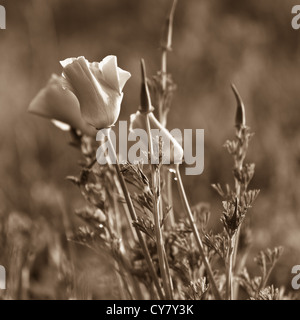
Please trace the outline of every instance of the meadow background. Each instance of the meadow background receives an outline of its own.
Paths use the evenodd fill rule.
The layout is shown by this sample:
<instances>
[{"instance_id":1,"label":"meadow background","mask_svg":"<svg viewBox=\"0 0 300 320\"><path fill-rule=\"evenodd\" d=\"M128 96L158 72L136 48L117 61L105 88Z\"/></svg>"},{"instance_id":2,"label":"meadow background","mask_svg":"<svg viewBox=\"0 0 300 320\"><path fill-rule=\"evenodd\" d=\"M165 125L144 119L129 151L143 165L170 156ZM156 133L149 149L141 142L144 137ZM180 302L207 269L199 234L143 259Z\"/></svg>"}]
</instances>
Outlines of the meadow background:
<instances>
[{"instance_id":1,"label":"meadow background","mask_svg":"<svg viewBox=\"0 0 300 320\"><path fill-rule=\"evenodd\" d=\"M68 57L83 55L91 61L99 61L108 54L116 55L120 66L133 74L125 89L120 120L128 120L129 115L135 112L139 104L140 67L139 62L141 57L145 58L149 75L154 74L160 67L159 43L163 25L171 4L171 0L112 0L106 1L88 0L82 1L60 0L14 0L1 2L7 9L7 29L0 31L0 219L0 263L8 269L8 294L14 298L66 298L70 283L64 283L66 274L75 275L77 298L118 298L117 288L111 281L109 267L102 257L96 257L87 250L65 241L79 223L74 217L74 210L85 204L79 191L64 178L68 175L77 175L79 154L68 143L71 137L57 129L49 121L27 114L30 101L53 73L62 72L58 61ZM291 9L298 1L260 0L179 0L174 23L173 51L169 56L169 70L178 86L168 121L168 128L205 129L205 169L203 175L183 177L192 206L200 202L210 203L212 214L212 227L217 229L222 208L220 199L209 184L232 182L232 159L222 147L226 139L232 138L236 103L229 84L236 83L246 105L247 123L255 133L246 162L256 162L256 173L250 187L262 189L251 213L251 222L253 229L253 247L248 262L254 271L253 256L263 248L284 245L285 251L269 281L278 286L285 285L290 292L291 267L300 263L300 142L299 120L300 116L300 32L291 28ZM65 270L60 270L61 260L73 257L75 273L71 273L67 261ZM175 210L179 215L181 208L176 203Z\"/></svg>"}]
</instances>

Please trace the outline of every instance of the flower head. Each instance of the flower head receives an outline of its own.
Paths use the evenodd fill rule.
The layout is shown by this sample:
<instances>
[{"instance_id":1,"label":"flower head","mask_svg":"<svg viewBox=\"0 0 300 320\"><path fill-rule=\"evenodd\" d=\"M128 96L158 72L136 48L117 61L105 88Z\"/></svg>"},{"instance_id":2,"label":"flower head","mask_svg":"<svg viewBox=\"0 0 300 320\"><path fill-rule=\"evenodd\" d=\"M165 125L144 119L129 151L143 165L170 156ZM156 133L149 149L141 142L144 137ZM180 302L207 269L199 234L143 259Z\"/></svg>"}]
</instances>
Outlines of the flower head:
<instances>
[{"instance_id":1,"label":"flower head","mask_svg":"<svg viewBox=\"0 0 300 320\"><path fill-rule=\"evenodd\" d=\"M118 120L123 95L122 90L126 82L131 77L130 73L121 69L117 65L117 60L115 56L108 56L99 63L97 62L90 63L83 57L73 58L69 58L61 62L63 69L63 76L52 75L46 86L38 93L29 106L29 112L52 119L61 129L68 129L71 127L79 130L83 133L89 135L96 135L96 128L104 128L112 126Z\"/></svg>"},{"instance_id":2,"label":"flower head","mask_svg":"<svg viewBox=\"0 0 300 320\"><path fill-rule=\"evenodd\" d=\"M121 69L117 65L117 60L115 56L108 56L99 63L97 62L90 63L84 57L70 58L60 62L63 67L63 75L66 80L66 85L75 95L79 101L81 113L84 120L95 128L99 129L112 126L117 120L119 116L121 104L123 97L122 91L125 84L130 77L130 73Z\"/></svg>"}]
</instances>

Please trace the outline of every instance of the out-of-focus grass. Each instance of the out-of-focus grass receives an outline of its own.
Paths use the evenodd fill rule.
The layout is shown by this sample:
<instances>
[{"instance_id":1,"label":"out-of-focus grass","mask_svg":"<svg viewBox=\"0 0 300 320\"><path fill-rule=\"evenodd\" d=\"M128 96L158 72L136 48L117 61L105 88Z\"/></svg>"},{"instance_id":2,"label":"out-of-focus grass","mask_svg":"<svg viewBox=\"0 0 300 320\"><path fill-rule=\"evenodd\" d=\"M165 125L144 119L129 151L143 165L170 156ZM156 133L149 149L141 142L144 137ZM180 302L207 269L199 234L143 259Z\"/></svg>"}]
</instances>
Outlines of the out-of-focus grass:
<instances>
[{"instance_id":1,"label":"out-of-focus grass","mask_svg":"<svg viewBox=\"0 0 300 320\"><path fill-rule=\"evenodd\" d=\"M186 177L184 181L192 204L202 201L211 202L214 223L218 222L221 210L220 202L209 185L216 182L223 183L231 179L231 159L221 147L225 140L233 135L234 98L230 91L229 83L233 82L237 85L246 105L247 123L256 134L250 147L248 161L256 162L256 174L251 186L262 189L252 213L252 222L254 233L253 252L268 246L283 245L286 251L273 274L273 282L277 285L285 285L290 289L290 271L292 266L300 263L299 237L300 137L299 122L300 110L298 103L300 95L298 87L300 64L299 53L300 33L291 29L291 8L297 1L246 1L218 0L204 1L179 1L175 19L173 50L169 60L169 68L178 86L168 124L168 128L205 128L205 172L200 176ZM26 1L3 1L7 11L7 30L1 30L0 63L0 211L2 217L20 217L29 224L27 233L31 231L31 224L37 227L48 251L52 249L53 237L57 239L58 247L67 252L68 245L65 240L66 225L63 217L71 217L75 208L84 204L77 190L63 179L67 175L76 173L77 152L67 145L69 138L45 120L26 114L27 106L35 94L45 83L52 72L60 73L59 60L71 56L85 55L89 60L101 60L106 54L118 55L119 65L132 73L132 77L125 89L125 94L120 120L128 119L129 114L135 111L139 103L139 58L144 57L148 65L148 73L155 73L159 66L159 54L158 45L164 19L171 1L141 0L85 1L55 0L42 3L38 0ZM95 297L117 297L114 291L104 293L107 279L105 266L98 273L100 263L83 250L77 262L79 282L93 286L95 278L99 279L100 290L95 293ZM40 285L37 290L51 286L51 256L48 252L40 263L41 268L47 265L50 271L37 281ZM7 245L14 247L12 234ZM56 291L45 295L54 298ZM35 294L44 298L44 293ZM83 249L71 245L77 250Z\"/></svg>"}]
</instances>

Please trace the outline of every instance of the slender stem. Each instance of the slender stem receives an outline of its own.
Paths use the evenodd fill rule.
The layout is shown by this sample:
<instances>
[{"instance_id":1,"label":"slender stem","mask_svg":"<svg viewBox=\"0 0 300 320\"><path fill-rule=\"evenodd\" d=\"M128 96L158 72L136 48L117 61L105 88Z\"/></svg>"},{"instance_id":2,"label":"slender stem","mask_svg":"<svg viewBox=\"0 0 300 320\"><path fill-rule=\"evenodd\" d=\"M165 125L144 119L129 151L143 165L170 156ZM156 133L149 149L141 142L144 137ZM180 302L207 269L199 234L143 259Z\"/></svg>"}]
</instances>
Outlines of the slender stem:
<instances>
[{"instance_id":1,"label":"slender stem","mask_svg":"<svg viewBox=\"0 0 300 320\"><path fill-rule=\"evenodd\" d=\"M97 158L96 157L84 168L89 169L91 169L97 162Z\"/></svg>"},{"instance_id":2,"label":"slender stem","mask_svg":"<svg viewBox=\"0 0 300 320\"><path fill-rule=\"evenodd\" d=\"M121 186L131 217L132 221L137 221L137 215L134 208L125 180L121 171L120 167L114 147L111 141L109 131L108 132L107 136L111 151L114 153L114 157L116 162L115 167L116 172L120 182ZM165 299L163 294L160 286L158 277L155 270L147 245L145 240L140 230L136 228L137 235L143 252L144 257L148 265L149 271L158 293L160 299Z\"/></svg>"},{"instance_id":3,"label":"slender stem","mask_svg":"<svg viewBox=\"0 0 300 320\"><path fill-rule=\"evenodd\" d=\"M235 241L231 237L230 242L230 243L228 251L228 262L226 270L227 274L226 275L226 299L228 300L232 300L233 298L232 294L233 292L233 280L232 282L233 276L233 261L234 245Z\"/></svg>"},{"instance_id":4,"label":"slender stem","mask_svg":"<svg viewBox=\"0 0 300 320\"><path fill-rule=\"evenodd\" d=\"M167 172L167 193L168 205L170 206L170 210L168 216L168 220L170 224L170 225L172 229L175 225L175 221L173 204L173 200L172 183L172 178L173 180L172 174L168 169Z\"/></svg>"},{"instance_id":5,"label":"slender stem","mask_svg":"<svg viewBox=\"0 0 300 320\"><path fill-rule=\"evenodd\" d=\"M173 24L175 9L177 4L177 0L173 0L173 3L168 17L166 23L166 39L161 39L163 40L162 51L161 64L162 82L162 86L164 92L166 90L167 78L167 55L168 51L172 50L172 42L173 28Z\"/></svg>"},{"instance_id":6,"label":"slender stem","mask_svg":"<svg viewBox=\"0 0 300 320\"><path fill-rule=\"evenodd\" d=\"M122 300L127 300L126 297L127 299L126 291L132 300L133 300L132 294L131 293L126 282L127 281L123 281L122 277L119 272L118 269L118 264L116 261L114 262L116 271L115 272L117 278L118 286L120 291L120 295ZM127 289L124 289L125 288Z\"/></svg>"},{"instance_id":7,"label":"slender stem","mask_svg":"<svg viewBox=\"0 0 300 320\"><path fill-rule=\"evenodd\" d=\"M129 281L126 280L126 275L124 279L124 277L123 273L126 271L124 270L122 274L117 272L118 277L121 277L122 280L120 284L122 285L122 284L126 285L127 289L127 290L130 294L131 298L133 296L132 295L129 289L129 284L131 281L133 292L134 290L135 295L138 300L142 299L143 296L138 282L134 275L132 275L129 270L128 277L131 280ZM115 230L117 231L121 238L123 238L122 229L122 221L120 212L116 196L114 193L113 198L114 210L112 211L116 214L110 216L114 216L114 220ZM116 185L118 181L114 174L114 179ZM124 269L125 268L123 266L119 266L120 270ZM132 229L133 229L132 225L129 220L128 222ZM124 246L124 250L126 250L125 248ZM125 292L124 287L123 290ZM127 255L126 252L125 255ZM125 298L126 300L126 295Z\"/></svg>"},{"instance_id":8,"label":"slender stem","mask_svg":"<svg viewBox=\"0 0 300 320\"><path fill-rule=\"evenodd\" d=\"M129 226L130 231L132 238L134 241L138 241L136 233L134 229L130 220L131 220L130 213L128 209L128 206L124 203L122 203L123 211L124 211L126 220ZM118 191L121 195L122 192L122 189L119 181L114 174L114 181Z\"/></svg>"},{"instance_id":9,"label":"slender stem","mask_svg":"<svg viewBox=\"0 0 300 320\"><path fill-rule=\"evenodd\" d=\"M233 257L233 267L234 265L235 267L238 248L239 241L241 229L241 224L238 228L236 237L235 241ZM236 196L239 202L240 202L241 194L241 185L239 181L235 178L235 190ZM238 171L241 172L243 167L243 158L240 160L236 160L235 162L235 166ZM237 130L237 135L240 140L240 138L242 133L241 132L241 128Z\"/></svg>"},{"instance_id":10,"label":"slender stem","mask_svg":"<svg viewBox=\"0 0 300 320\"><path fill-rule=\"evenodd\" d=\"M232 270L237 271L236 265L238 250L239 243L240 239L241 229L242 225L239 225L237 231L234 244L233 253ZM235 178L235 190L236 196L239 202L240 202L241 198L241 185L239 181ZM238 298L239 288L239 284L238 282L234 284L233 289L233 299L237 299ZM237 169L241 172L243 167L243 162L244 156L241 160L237 161L235 165ZM241 132L242 128L238 128L237 134L238 138L240 138L242 134ZM240 267L242 270L243 266L241 263Z\"/></svg>"},{"instance_id":11,"label":"slender stem","mask_svg":"<svg viewBox=\"0 0 300 320\"><path fill-rule=\"evenodd\" d=\"M152 277L158 293L160 298L160 299L164 299L164 296L161 290L158 277L157 276L149 251L144 238L141 232L137 227L136 229L138 238L143 252L144 256L149 268L149 271ZM126 201L128 205L129 211L131 215L131 219L134 221L137 221L137 217L134 209L133 204L126 185L122 174L119 165L118 161L115 167L117 172Z\"/></svg>"},{"instance_id":12,"label":"slender stem","mask_svg":"<svg viewBox=\"0 0 300 320\"><path fill-rule=\"evenodd\" d=\"M69 216L62 198L58 196L57 197L57 201L62 213L62 223L63 225L66 238L68 240L72 237L73 232L73 228L72 223L70 216ZM67 249L69 256L70 263L70 267L72 271L72 286L76 286L77 272L75 264L76 260L76 251L74 245L71 241L68 241L67 242Z\"/></svg>"},{"instance_id":13,"label":"slender stem","mask_svg":"<svg viewBox=\"0 0 300 320\"><path fill-rule=\"evenodd\" d=\"M120 222L120 215L118 205L117 207L116 197L117 196L113 195L113 210L109 210L108 224L109 223L110 224L110 228L112 228L114 224L115 229L120 236L121 237L122 237L121 226L119 222ZM126 300L127 297L126 292L127 292L130 298L131 299L132 299L132 295L128 287L128 283L125 281L123 281L123 279L119 271L123 267L115 260L114 262L116 271L115 271L117 279L121 297L122 300ZM114 212L114 214L111 213Z\"/></svg>"},{"instance_id":14,"label":"slender stem","mask_svg":"<svg viewBox=\"0 0 300 320\"><path fill-rule=\"evenodd\" d=\"M163 93L162 94L158 102L158 118L161 123L165 126L166 124L166 119L164 116L163 110L164 106L165 99L164 98L166 92L167 82L167 50L165 47L162 52L161 61L161 84Z\"/></svg>"},{"instance_id":15,"label":"slender stem","mask_svg":"<svg viewBox=\"0 0 300 320\"><path fill-rule=\"evenodd\" d=\"M234 245L233 254L233 266L237 265L236 264L237 255L239 242L241 230L241 226L242 225L238 226L236 237ZM237 197L240 202L240 185L238 181L236 179L235 181L236 197ZM241 169L242 165L242 163L240 166Z\"/></svg>"},{"instance_id":16,"label":"slender stem","mask_svg":"<svg viewBox=\"0 0 300 320\"><path fill-rule=\"evenodd\" d=\"M168 262L168 258L164 247L164 259L166 267L168 279L170 290L172 296L172 300L174 298L173 296L173 292L174 288L172 278L170 272L169 264Z\"/></svg>"},{"instance_id":17,"label":"slender stem","mask_svg":"<svg viewBox=\"0 0 300 320\"><path fill-rule=\"evenodd\" d=\"M167 92L167 59L168 51L172 51L172 43L173 27L173 23L175 11L177 3L177 0L173 0L172 6L169 14L166 21L166 33L163 33L161 44L162 53L161 58L161 84L163 93L160 97L158 104L159 121L165 126L167 121L166 113L163 112L165 100L165 96Z\"/></svg>"},{"instance_id":18,"label":"slender stem","mask_svg":"<svg viewBox=\"0 0 300 320\"><path fill-rule=\"evenodd\" d=\"M185 192L180 173L179 169L179 165L176 165L176 175L178 188L183 205L191 225L192 230L198 246L199 252L205 266L208 277L211 284L211 286L213 294L217 300L222 300L221 296L217 287L210 264L206 255L204 251L204 248L203 243L199 234L195 221L188 202Z\"/></svg>"},{"instance_id":19,"label":"slender stem","mask_svg":"<svg viewBox=\"0 0 300 320\"><path fill-rule=\"evenodd\" d=\"M260 291L265 287L268 280L275 266L275 262L270 268L267 273L264 279L264 282L262 279L259 287L259 288L257 292L259 294Z\"/></svg>"},{"instance_id":20,"label":"slender stem","mask_svg":"<svg viewBox=\"0 0 300 320\"><path fill-rule=\"evenodd\" d=\"M114 194L113 195L113 204L114 206L113 211L111 215L115 229L120 236L122 238L123 238L122 229L121 217L119 208L116 197L118 195Z\"/></svg>"},{"instance_id":21,"label":"slender stem","mask_svg":"<svg viewBox=\"0 0 300 320\"><path fill-rule=\"evenodd\" d=\"M164 105L165 101L165 98L164 97L166 92L167 86L167 60L168 54L167 56L168 51L165 47L162 52L161 59L161 79L162 93L160 96L158 103L158 118L159 122L163 124L163 126L166 126L167 122L167 120L163 112Z\"/></svg>"},{"instance_id":22,"label":"slender stem","mask_svg":"<svg viewBox=\"0 0 300 320\"><path fill-rule=\"evenodd\" d=\"M166 89L167 79L167 55L168 49L166 48L164 48L162 54L161 61L161 65L162 83L161 82L163 91L167 90Z\"/></svg>"},{"instance_id":23,"label":"slender stem","mask_svg":"<svg viewBox=\"0 0 300 320\"><path fill-rule=\"evenodd\" d=\"M160 193L159 189L160 185L160 177L159 172L157 173L154 165L150 164L151 168L152 186L153 200L154 198L153 208L154 222L155 226L156 242L160 270L166 297L169 300L172 296L168 275L168 270L167 272L164 256L164 247L163 238L162 234L160 220L161 222L160 209ZM147 130L148 136L148 140L150 152L150 158L153 154L153 150L151 130L150 125L149 116L147 113L146 120Z\"/></svg>"},{"instance_id":24,"label":"slender stem","mask_svg":"<svg viewBox=\"0 0 300 320\"><path fill-rule=\"evenodd\" d=\"M240 225L237 230L235 242L234 241L232 253L231 255L232 257L231 265L232 263L231 270L232 268L231 272L235 272L237 275L240 269L241 270L243 267L243 261L245 262L246 260L240 260L241 262L238 269L236 266L237 257L239 242L241 230L241 225ZM239 282L235 282L233 286L233 298L235 301L238 297L239 291Z\"/></svg>"},{"instance_id":25,"label":"slender stem","mask_svg":"<svg viewBox=\"0 0 300 320\"><path fill-rule=\"evenodd\" d=\"M137 227L136 229L138 238L143 252L144 256L149 268L149 271L151 275L155 285L160 298L160 299L164 299L164 296L161 290L158 277L157 276L149 251L144 238L141 232ZM133 204L126 185L122 174L119 165L118 161L115 167L119 178L120 180L124 195L131 215L131 219L134 221L137 221L137 217L134 209Z\"/></svg>"},{"instance_id":26,"label":"slender stem","mask_svg":"<svg viewBox=\"0 0 300 320\"><path fill-rule=\"evenodd\" d=\"M129 227L133 240L137 241L138 240L133 228L133 227L130 221L130 214L128 210L128 207L123 202L123 208L127 222L129 226ZM122 191L119 181L115 176L116 175L113 175L113 179L117 189L120 194ZM97 159L96 157L84 168L86 169L90 169L97 163ZM107 160L108 164L110 160L108 155L106 155Z\"/></svg>"}]
</instances>

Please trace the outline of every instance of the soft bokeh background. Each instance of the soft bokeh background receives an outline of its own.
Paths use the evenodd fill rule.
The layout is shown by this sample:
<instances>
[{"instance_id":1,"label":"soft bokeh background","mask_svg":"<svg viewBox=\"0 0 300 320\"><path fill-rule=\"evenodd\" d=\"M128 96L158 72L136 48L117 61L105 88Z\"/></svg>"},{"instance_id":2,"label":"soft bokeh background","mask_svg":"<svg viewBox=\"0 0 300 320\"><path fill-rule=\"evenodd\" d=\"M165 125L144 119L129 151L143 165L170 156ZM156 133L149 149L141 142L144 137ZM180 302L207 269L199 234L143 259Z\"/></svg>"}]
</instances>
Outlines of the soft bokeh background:
<instances>
[{"instance_id":1,"label":"soft bokeh background","mask_svg":"<svg viewBox=\"0 0 300 320\"><path fill-rule=\"evenodd\" d=\"M175 18L173 50L169 57L169 70L178 86L169 117L168 128L205 128L205 169L203 175L183 177L192 205L202 201L211 203L213 225L217 224L221 213L221 202L209 185L216 182L232 182L232 161L222 146L226 139L233 137L235 101L230 88L231 81L236 84L246 105L247 123L255 133L247 161L256 162L256 174L251 187L262 189L251 215L254 236L252 254L267 247L283 245L286 250L270 280L278 286L285 285L290 291L291 267L300 263L300 215L300 132L299 128L300 32L291 28L291 9L298 1L261 0L179 0ZM27 298L18 288L18 268L24 261L33 265L34 274L29 276L34 284L29 297L56 298L58 290L54 285L57 274L51 266L58 260L56 247L68 248L70 255L80 249L73 245L66 245L66 233L73 229L67 222L76 208L82 205L83 201L77 189L64 179L65 175L76 174L79 154L68 145L69 136L59 131L50 122L27 114L28 104L52 73L60 73L59 60L72 56L84 55L90 60L100 60L108 54L117 55L119 65L133 74L125 89L125 94L120 120L126 120L139 104L139 58L145 57L149 74L154 74L160 67L159 43L164 22L172 0L112 0L106 1L88 0L82 1L60 0L43 1L37 0L0 1L7 9L7 30L0 30L0 211L1 217L9 215L11 240L1 246L18 251L6 267L10 272L9 289L12 296ZM119 295L109 281L108 267L83 250L77 262L77 283L84 298L91 287L97 298L115 298ZM34 245L47 258L39 257L43 263L27 257L31 250L33 233L37 240ZM253 257L248 258L251 266Z\"/></svg>"}]
</instances>

